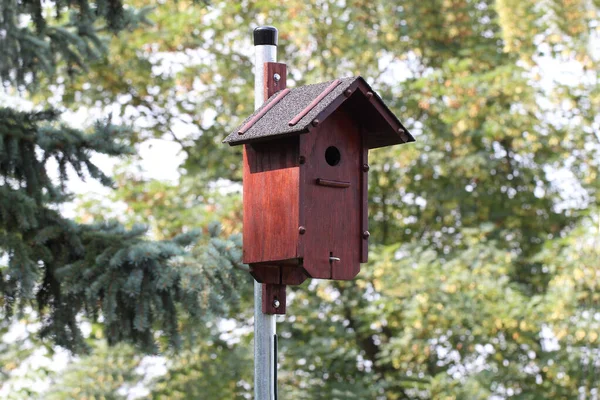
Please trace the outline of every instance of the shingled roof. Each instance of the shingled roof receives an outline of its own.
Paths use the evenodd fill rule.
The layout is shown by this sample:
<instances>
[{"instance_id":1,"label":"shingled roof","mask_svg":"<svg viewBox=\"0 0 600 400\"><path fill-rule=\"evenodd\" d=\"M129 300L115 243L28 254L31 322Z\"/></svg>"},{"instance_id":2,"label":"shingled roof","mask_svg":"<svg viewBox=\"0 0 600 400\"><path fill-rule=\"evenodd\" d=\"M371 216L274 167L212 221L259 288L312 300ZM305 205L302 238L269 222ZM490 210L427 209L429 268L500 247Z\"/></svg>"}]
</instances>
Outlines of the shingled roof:
<instances>
[{"instance_id":1,"label":"shingled roof","mask_svg":"<svg viewBox=\"0 0 600 400\"><path fill-rule=\"evenodd\" d=\"M347 107L353 116L366 132L365 143L368 148L374 148L415 141L412 136L361 76L302 86L291 89L285 89L274 94L252 115L239 127L225 138L224 142L234 145L270 140L308 132L314 128L313 120L323 121L340 106Z\"/></svg>"}]
</instances>

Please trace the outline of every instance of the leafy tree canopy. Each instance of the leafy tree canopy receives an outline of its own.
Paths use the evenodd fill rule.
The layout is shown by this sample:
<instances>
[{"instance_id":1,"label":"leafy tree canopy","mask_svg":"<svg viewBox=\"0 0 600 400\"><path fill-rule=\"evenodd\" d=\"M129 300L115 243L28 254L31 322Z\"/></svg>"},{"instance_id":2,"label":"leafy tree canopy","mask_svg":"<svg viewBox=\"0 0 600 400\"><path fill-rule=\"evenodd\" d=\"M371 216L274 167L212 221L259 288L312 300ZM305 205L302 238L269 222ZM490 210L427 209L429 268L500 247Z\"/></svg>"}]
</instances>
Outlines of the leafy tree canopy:
<instances>
[{"instance_id":1,"label":"leafy tree canopy","mask_svg":"<svg viewBox=\"0 0 600 400\"><path fill-rule=\"evenodd\" d=\"M224 179L235 184L241 179L239 149L222 146L221 139L252 111L251 29L263 22L280 28L279 60L288 63L290 86L358 74L364 76L417 137L414 144L371 152L370 194L371 256L356 282L310 282L292 290L287 316L280 321L280 393L288 399L384 399L593 398L599 389L598 307L600 120L597 41L600 3L596 0L492 1L444 0L427 1L290 1L274 3L265 1L192 3L180 2L158 5L148 17L154 24L111 39L108 54L90 63L88 72L42 88L32 98L41 105L51 98L70 109L112 110L115 119L134 127L127 137L133 144L158 139L178 142L186 156L178 185L141 179L124 170L115 178L120 188L114 198L125 202L132 212L122 220L129 226L152 215L152 233L167 241L218 216L226 233L240 232L239 194L222 192ZM251 295L247 284L234 291L241 296L219 315L235 323L229 332L216 317L208 331L183 318L180 330L199 334L181 355L169 359L169 372L150 386L156 397L202 398L207 382L217 382L214 398L249 398L252 379L247 352L251 335ZM88 215L102 214L104 205L87 198L84 206ZM141 9L150 3L131 0L127 5ZM224 247L239 251L239 241ZM222 381L214 371L228 371ZM230 293L221 301L230 304Z\"/></svg>"}]
</instances>

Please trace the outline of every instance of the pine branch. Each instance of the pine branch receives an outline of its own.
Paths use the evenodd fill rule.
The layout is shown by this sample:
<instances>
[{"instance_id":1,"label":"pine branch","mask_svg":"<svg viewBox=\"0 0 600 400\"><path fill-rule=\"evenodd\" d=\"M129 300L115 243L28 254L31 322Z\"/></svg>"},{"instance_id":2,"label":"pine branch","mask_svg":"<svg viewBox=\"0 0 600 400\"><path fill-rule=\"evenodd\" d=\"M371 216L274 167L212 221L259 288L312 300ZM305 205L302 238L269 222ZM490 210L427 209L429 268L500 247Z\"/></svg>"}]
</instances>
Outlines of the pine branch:
<instances>
[{"instance_id":1,"label":"pine branch","mask_svg":"<svg viewBox=\"0 0 600 400\"><path fill-rule=\"evenodd\" d=\"M235 303L238 298L235 271L241 267L241 240L238 236L222 239L218 224L211 225L204 236L194 230L168 241L154 242L147 239L147 227L137 226L127 229L114 221L83 226L65 218L55 208L70 198L66 186L69 168L82 179L91 178L107 186L113 181L92 162L92 154L118 156L132 154L126 143L127 129L114 126L110 120L100 121L87 133L61 123L59 111L51 110L24 112L0 107L0 251L9 258L7 265L0 268L0 304L8 315L35 304L42 319L41 336L75 352L87 350L76 317L83 315L93 320L104 319L105 336L110 344L126 341L152 353L159 347L154 335L158 330L174 347L180 343L178 323L183 312L192 320L225 311L229 305L223 298ZM99 33L105 30L115 35L119 30L131 29L140 23L149 23L147 15L151 8L136 10L123 7L121 0L78 1L77 5L65 0L55 1L56 15L52 17L40 12L40 0L7 0L0 4L0 32L6 32L0 43L0 79L5 84L33 87L40 73L50 76L60 67L75 73L83 70L89 61L104 54L106 39ZM51 162L57 165L59 178L53 181L47 169ZM31 23L20 25L24 19L31 16ZM68 9L68 15L60 14L63 9Z\"/></svg>"},{"instance_id":2,"label":"pine branch","mask_svg":"<svg viewBox=\"0 0 600 400\"><path fill-rule=\"evenodd\" d=\"M0 50L4 56L0 58L0 81L6 84L24 86L34 90L38 80L40 71L51 78L59 66L64 66L69 73L84 71L86 64L106 54L108 37L101 36L105 32L115 34L123 30L132 30L141 25L150 25L149 14L153 8L145 7L138 10L131 7L124 8L122 0L99 0L92 2L85 0L78 1L76 6L68 2L58 1L54 2L56 13L54 17L44 15L41 2L37 0L5 0L0 5L0 31L4 32L0 44ZM61 11L66 6L69 10L68 19L63 18ZM30 24L22 26L22 21L28 17L32 18Z\"/></svg>"}]
</instances>

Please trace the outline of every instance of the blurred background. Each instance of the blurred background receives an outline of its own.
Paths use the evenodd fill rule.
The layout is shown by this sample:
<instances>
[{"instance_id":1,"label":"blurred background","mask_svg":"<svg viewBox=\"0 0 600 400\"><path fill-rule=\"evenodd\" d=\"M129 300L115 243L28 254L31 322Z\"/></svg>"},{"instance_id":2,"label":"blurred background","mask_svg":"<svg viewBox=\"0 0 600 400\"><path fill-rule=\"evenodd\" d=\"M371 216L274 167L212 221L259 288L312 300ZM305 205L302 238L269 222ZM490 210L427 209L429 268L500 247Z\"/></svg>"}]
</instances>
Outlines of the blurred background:
<instances>
[{"instance_id":1,"label":"blurred background","mask_svg":"<svg viewBox=\"0 0 600 400\"><path fill-rule=\"evenodd\" d=\"M278 61L287 63L289 87L361 74L414 135L416 143L371 151L369 178L370 255L355 282L308 281L288 290L288 315L278 317L280 399L600 399L600 27L599 0L412 0L166 1L126 0L124 8L142 10L142 18L134 28L99 33L107 51L85 59L85 68L71 68L60 60L52 74L40 76L35 87L6 77L0 106L27 111L53 107L62 111L61 122L76 129L89 129L99 117L128 129L119 138L135 151L127 156L92 155L93 162L115 181L112 189L67 170L67 190L76 195L57 206L63 216L83 225L112 218L129 228L147 224L144 241L164 241L199 228L205 241L221 238L228 251L237 250L238 259L225 263L207 253L207 246L192 247L184 262L189 269L202 271L203 281L195 301L204 305L200 315L188 315L198 303L177 302L177 344L166 340L163 326L152 330L156 346L151 351L126 338L111 339L105 328L106 308L76 315L85 347L73 348L42 334L45 320L43 309L24 305L18 314L0 313L0 399L251 399L253 394L253 313L252 280L239 260L241 222L241 149L220 142L253 111L253 64L252 29L261 24L275 25L279 31ZM55 8L78 9L69 2L22 1L3 5L3 19L14 6L22 27L36 23L29 13L37 3L47 11L46 24L62 25L69 14L55 15ZM56 166L47 166L57 180Z\"/></svg>"}]
</instances>

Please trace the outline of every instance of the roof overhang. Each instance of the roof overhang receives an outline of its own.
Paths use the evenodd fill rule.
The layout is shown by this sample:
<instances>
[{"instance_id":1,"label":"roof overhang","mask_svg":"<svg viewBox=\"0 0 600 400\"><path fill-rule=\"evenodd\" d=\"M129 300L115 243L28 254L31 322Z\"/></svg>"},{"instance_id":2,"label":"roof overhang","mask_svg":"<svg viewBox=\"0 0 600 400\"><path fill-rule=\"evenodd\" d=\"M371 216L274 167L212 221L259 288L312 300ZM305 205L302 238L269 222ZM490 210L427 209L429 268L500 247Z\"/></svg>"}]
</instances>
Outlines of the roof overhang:
<instances>
[{"instance_id":1,"label":"roof overhang","mask_svg":"<svg viewBox=\"0 0 600 400\"><path fill-rule=\"evenodd\" d=\"M319 124L314 121L324 121L340 107L346 109L364 133L364 143L370 149L415 141L413 137L362 77L353 77L318 84L302 86L290 90L286 89L275 94L237 129L223 141L233 146L244 144L268 141L310 132Z\"/></svg>"}]
</instances>

